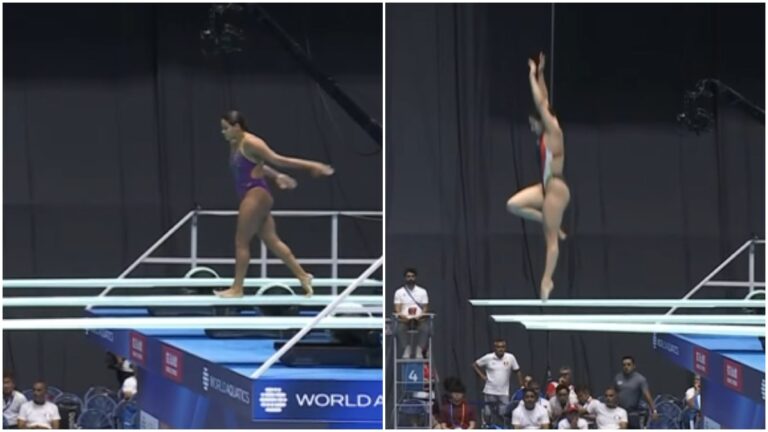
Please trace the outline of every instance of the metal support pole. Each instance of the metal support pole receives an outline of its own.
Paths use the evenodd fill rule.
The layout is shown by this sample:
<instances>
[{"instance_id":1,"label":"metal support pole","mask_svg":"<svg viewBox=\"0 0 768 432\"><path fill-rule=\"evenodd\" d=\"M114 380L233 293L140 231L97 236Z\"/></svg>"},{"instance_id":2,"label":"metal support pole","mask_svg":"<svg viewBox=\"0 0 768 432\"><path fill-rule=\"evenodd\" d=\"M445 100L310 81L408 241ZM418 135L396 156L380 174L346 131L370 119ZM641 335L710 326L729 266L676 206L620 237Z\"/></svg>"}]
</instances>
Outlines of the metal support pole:
<instances>
[{"instance_id":1,"label":"metal support pole","mask_svg":"<svg viewBox=\"0 0 768 432\"><path fill-rule=\"evenodd\" d=\"M429 321L428 353L428 366L429 374L428 387L429 403L428 410L429 425L430 429L434 427L433 420L432 411L435 401L434 402L433 383L434 378L433 359L432 343L433 329L433 323L434 315L430 315L428 319Z\"/></svg>"},{"instance_id":2,"label":"metal support pole","mask_svg":"<svg viewBox=\"0 0 768 432\"><path fill-rule=\"evenodd\" d=\"M397 327L395 327L393 334L393 338L394 342L393 346L394 356L393 362L394 376L394 392L393 396L394 416L394 429L399 429L399 414L400 392L399 384L398 379L400 364L398 362L398 350ZM397 321L393 324L397 326Z\"/></svg>"},{"instance_id":3,"label":"metal support pole","mask_svg":"<svg viewBox=\"0 0 768 432\"><path fill-rule=\"evenodd\" d=\"M338 279L338 255L339 257L338 244L339 218L338 214L334 214L331 218L331 256L332 264L331 273L332 271L331 278ZM338 295L338 286L335 284L332 288L332 295Z\"/></svg>"},{"instance_id":4,"label":"metal support pole","mask_svg":"<svg viewBox=\"0 0 768 432\"><path fill-rule=\"evenodd\" d=\"M267 278L267 264L268 266L267 257L267 250L266 246L264 242L260 242L260 252L261 260L260 269L261 277L263 278Z\"/></svg>"},{"instance_id":5,"label":"metal support pole","mask_svg":"<svg viewBox=\"0 0 768 432\"><path fill-rule=\"evenodd\" d=\"M171 236L177 231L193 216L193 212L190 211L148 249L117 277L117 279L123 279L142 263L142 261L150 255L158 248ZM108 286L97 296L100 297L106 296L113 288L112 286ZM92 310L92 306L89 306L85 309Z\"/></svg>"},{"instance_id":6,"label":"metal support pole","mask_svg":"<svg viewBox=\"0 0 768 432\"><path fill-rule=\"evenodd\" d=\"M191 222L190 254L191 261L190 266L190 270L195 268L197 266L198 248L198 219L197 210L193 210L193 214Z\"/></svg>"},{"instance_id":7,"label":"metal support pole","mask_svg":"<svg viewBox=\"0 0 768 432\"><path fill-rule=\"evenodd\" d=\"M384 258L383 256L367 269L332 302L326 307L304 327L258 368L251 376L252 379L258 379L276 362L289 350L294 346L324 318L333 312L362 282L366 280L377 270L382 266Z\"/></svg>"},{"instance_id":8,"label":"metal support pole","mask_svg":"<svg viewBox=\"0 0 768 432\"><path fill-rule=\"evenodd\" d=\"M687 300L693 296L700 289L708 282L718 273L733 260L742 252L752 244L752 239L746 242L730 256L724 261L719 265L709 274L696 286L687 293L681 300ZM668 315L674 313L679 307L672 307L667 313Z\"/></svg>"},{"instance_id":9,"label":"metal support pole","mask_svg":"<svg viewBox=\"0 0 768 432\"><path fill-rule=\"evenodd\" d=\"M748 272L749 282L749 287L750 295L755 289L755 245L754 241L751 241L749 249L749 268Z\"/></svg>"}]
</instances>

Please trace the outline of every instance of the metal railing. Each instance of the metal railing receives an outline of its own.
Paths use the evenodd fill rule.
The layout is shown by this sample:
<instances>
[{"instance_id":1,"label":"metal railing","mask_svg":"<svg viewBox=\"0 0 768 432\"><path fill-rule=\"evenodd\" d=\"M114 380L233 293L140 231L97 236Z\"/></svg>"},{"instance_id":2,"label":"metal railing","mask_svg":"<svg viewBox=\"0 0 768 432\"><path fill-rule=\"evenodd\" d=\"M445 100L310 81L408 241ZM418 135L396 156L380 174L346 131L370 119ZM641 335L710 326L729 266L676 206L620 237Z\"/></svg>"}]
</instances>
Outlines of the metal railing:
<instances>
[{"instance_id":1,"label":"metal railing","mask_svg":"<svg viewBox=\"0 0 768 432\"><path fill-rule=\"evenodd\" d=\"M299 262L331 265L332 279L338 279L338 265L360 265L367 264L368 268L350 285L341 293L337 294L337 286L333 286L333 295L337 297L297 332L293 337L251 374L251 379L258 379L276 362L302 338L325 318L329 316L362 284L383 265L383 256L376 259L340 259L338 242L339 216L364 217L381 217L383 212L377 211L273 211L271 215L281 217L331 217L331 257L327 259L304 259ZM117 277L117 279L123 279L142 263L151 264L190 264L191 268L196 268L199 263L234 263L234 258L199 258L198 253L198 228L200 216L236 216L239 212L229 210L221 211L196 209L189 212ZM190 235L190 258L178 257L148 257L155 251L190 219L192 221ZM261 265L261 278L267 278L267 264L278 263L282 261L267 259L266 248L262 241L260 259L251 261ZM114 286L108 286L97 297L104 297L112 290Z\"/></svg>"},{"instance_id":2,"label":"metal railing","mask_svg":"<svg viewBox=\"0 0 768 432\"><path fill-rule=\"evenodd\" d=\"M237 216L238 212L234 210L211 210L193 209L184 216L159 239L126 268L116 279L124 279L141 264L189 264L191 268L195 268L200 264L234 264L236 260L232 257L223 258L213 257L199 257L198 233L200 216L228 217ZM323 211L290 210L286 211L272 211L271 215L277 217L331 217L331 243L330 258L311 258L297 259L300 264L331 265L331 278L338 279L339 266L346 265L370 265L376 262L376 258L339 258L339 245L338 238L340 217L382 218L382 211ZM149 257L153 253L190 220L190 248L189 257ZM268 278L268 265L283 263L280 259L268 258L266 245L261 241L259 258L251 259L250 263L260 265L260 278ZM107 286L97 297L102 297L107 295L115 286ZM332 295L338 295L338 284L331 287Z\"/></svg>"},{"instance_id":3,"label":"metal railing","mask_svg":"<svg viewBox=\"0 0 768 432\"><path fill-rule=\"evenodd\" d=\"M730 256L719 265L686 294L681 300L688 300L705 286L731 287L734 288L748 288L749 292L745 298L750 299L756 295L765 294L765 289L759 290L755 288L761 287L765 288L766 284L765 281L755 281L755 253L756 245L765 245L765 239L754 238L747 241ZM747 249L749 254L748 261L748 281L725 281L711 280L730 263L745 251ZM672 315L680 306L674 306L665 315Z\"/></svg>"},{"instance_id":4,"label":"metal railing","mask_svg":"<svg viewBox=\"0 0 768 432\"><path fill-rule=\"evenodd\" d=\"M339 220L340 216L353 217L381 217L383 212L377 211L289 211L274 211L270 214L275 217L331 217L331 243L330 258L296 258L300 264L331 265L331 278L338 278L339 265L372 265L377 259L339 258ZM198 225L200 216L222 216L226 217L237 216L238 212L234 210L193 210L190 237L190 258L159 257L145 260L146 263L189 264L193 268L200 264L235 264L235 258L198 258ZM260 277L264 278L268 277L268 265L275 264L283 264L280 259L267 259L267 246L260 241L260 257L249 262L260 265ZM338 286L332 286L332 295L338 295Z\"/></svg>"}]
</instances>

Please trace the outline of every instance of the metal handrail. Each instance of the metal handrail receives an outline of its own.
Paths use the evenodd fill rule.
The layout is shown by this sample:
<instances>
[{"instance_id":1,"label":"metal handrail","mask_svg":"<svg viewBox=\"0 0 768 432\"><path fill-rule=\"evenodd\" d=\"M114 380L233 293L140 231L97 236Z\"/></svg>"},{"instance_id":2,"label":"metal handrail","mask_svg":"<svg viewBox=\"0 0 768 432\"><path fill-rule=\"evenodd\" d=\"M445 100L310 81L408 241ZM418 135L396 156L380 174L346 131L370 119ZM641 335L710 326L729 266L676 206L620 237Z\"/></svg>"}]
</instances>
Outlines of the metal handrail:
<instances>
[{"instance_id":1,"label":"metal handrail","mask_svg":"<svg viewBox=\"0 0 768 432\"><path fill-rule=\"evenodd\" d=\"M749 287L750 294L755 291L755 287L765 287L765 282L756 282L754 273L755 259L755 245L759 244L764 245L766 240L755 238L747 241L725 260L712 271L684 296L681 300L688 300L699 291L703 286ZM717 281L713 281L712 278L747 249L749 249L749 257L748 282ZM673 314L680 306L674 306L665 315Z\"/></svg>"},{"instance_id":2,"label":"metal handrail","mask_svg":"<svg viewBox=\"0 0 768 432\"><path fill-rule=\"evenodd\" d=\"M383 265L383 255L373 264L367 269L332 302L327 306L295 335L287 342L255 371L251 376L252 379L258 379L276 362L289 350L296 344L323 319L334 311L346 298L350 296L359 285L368 278Z\"/></svg>"},{"instance_id":3,"label":"metal handrail","mask_svg":"<svg viewBox=\"0 0 768 432\"><path fill-rule=\"evenodd\" d=\"M331 278L338 278L338 265L367 265L375 261L373 259L367 262L342 260L339 259L339 246L338 241L340 216L355 217L382 217L382 211L370 211L358 210L348 211L326 210L272 210L271 215L279 217L331 217L331 245L330 258L324 259L311 258L297 259L300 264L331 265ZM213 258L202 259L198 257L198 217L203 216L236 216L239 212L235 210L207 210L195 209L193 213L190 235L190 260L182 263L188 263L192 269L199 263L214 264L218 262L209 261ZM260 257L249 262L260 265L260 277L264 278L268 277L268 264L282 264L281 260L267 258L267 246L260 241ZM144 261L148 263L166 263L177 264L183 262L167 262L170 258L151 258ZM334 285L330 289L335 296L338 292L338 285ZM225 263L235 262L232 260Z\"/></svg>"}]
</instances>

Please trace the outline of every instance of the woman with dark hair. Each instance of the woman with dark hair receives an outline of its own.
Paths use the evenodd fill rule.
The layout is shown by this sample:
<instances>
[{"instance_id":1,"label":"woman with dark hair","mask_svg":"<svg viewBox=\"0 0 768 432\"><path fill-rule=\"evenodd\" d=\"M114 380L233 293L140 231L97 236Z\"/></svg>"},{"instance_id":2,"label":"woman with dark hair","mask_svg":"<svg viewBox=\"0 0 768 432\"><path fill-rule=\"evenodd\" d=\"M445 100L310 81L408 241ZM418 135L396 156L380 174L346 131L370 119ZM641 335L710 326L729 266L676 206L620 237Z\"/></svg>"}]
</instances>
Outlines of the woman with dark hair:
<instances>
[{"instance_id":1,"label":"woman with dark hair","mask_svg":"<svg viewBox=\"0 0 768 432\"><path fill-rule=\"evenodd\" d=\"M566 235L561 229L563 214L570 200L570 192L563 176L564 164L564 135L558 121L550 107L546 85L543 74L545 63L544 53L540 53L538 67L534 60L529 59L529 80L536 111L529 118L531 131L539 137L538 141L543 177L541 182L520 190L507 201L507 208L509 212L525 219L535 221L543 224L546 247L546 258L544 270L540 285L540 298L546 300L554 288L552 277L557 263L559 252L559 240L565 239Z\"/></svg>"},{"instance_id":2,"label":"woman with dark hair","mask_svg":"<svg viewBox=\"0 0 768 432\"><path fill-rule=\"evenodd\" d=\"M282 260L300 282L306 296L312 295L311 276L300 266L289 247L278 238L274 220L270 213L273 206L273 199L266 178L272 178L281 189L291 189L297 185L293 179L270 168L266 163L277 167L308 170L315 177L332 175L334 171L331 166L318 162L284 156L273 151L264 140L248 132L244 117L237 111L229 111L220 120L222 133L230 145L230 161L240 202L235 240L235 275L233 284L229 289L217 292L219 297L242 297L244 290L243 285L250 259L250 241L256 234L274 254Z\"/></svg>"}]
</instances>

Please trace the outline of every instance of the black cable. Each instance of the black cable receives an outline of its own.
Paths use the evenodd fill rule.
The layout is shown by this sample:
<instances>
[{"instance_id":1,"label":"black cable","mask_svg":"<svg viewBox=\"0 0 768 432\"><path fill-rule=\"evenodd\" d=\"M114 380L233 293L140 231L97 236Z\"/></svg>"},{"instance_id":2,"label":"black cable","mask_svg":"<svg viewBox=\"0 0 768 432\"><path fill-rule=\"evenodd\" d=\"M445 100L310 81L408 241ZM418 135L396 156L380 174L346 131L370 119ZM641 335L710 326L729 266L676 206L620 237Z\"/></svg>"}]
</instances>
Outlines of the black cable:
<instances>
[{"instance_id":1,"label":"black cable","mask_svg":"<svg viewBox=\"0 0 768 432\"><path fill-rule=\"evenodd\" d=\"M120 207L120 215L119 219L121 228L121 256L120 262L124 263L129 253L129 246L126 211L126 197L125 164L123 156L123 145L121 124L119 112L120 99L116 93L115 100L117 107L115 111L115 117L116 127L115 140L118 148L117 169L118 184ZM124 70L121 60L123 56L119 56L118 65L120 71ZM117 93L121 92L122 86L118 85Z\"/></svg>"},{"instance_id":2,"label":"black cable","mask_svg":"<svg viewBox=\"0 0 768 432\"><path fill-rule=\"evenodd\" d=\"M467 176L464 167L463 161L465 160L464 147L465 142L464 137L464 130L461 118L461 89L458 77L460 76L459 65L459 27L458 18L459 14L458 5L453 4L453 55L453 64L455 77L454 84L455 107L456 123L458 142L457 148L458 152L458 174L456 180L460 190L460 205L457 207L465 210L456 216L463 217L463 231L465 234L469 232L468 219L466 212L469 207L467 188L466 190ZM456 298L461 298L461 293L458 288L461 285L455 280L457 276L456 271L461 268L466 269L470 295L474 291L473 280L473 267L470 262L460 264L455 262L456 256L455 254L452 269L454 277L453 289L456 290L455 294ZM456 351L456 344L452 344L455 363L457 366L462 364L458 361L458 354ZM465 246L459 249L467 251L469 247L468 239ZM458 228L461 223L458 219L454 221ZM469 328L474 328L474 322L471 322ZM475 318L472 313L469 318ZM453 232L460 232L457 228ZM470 238L467 234L466 238Z\"/></svg>"},{"instance_id":3,"label":"black cable","mask_svg":"<svg viewBox=\"0 0 768 432\"><path fill-rule=\"evenodd\" d=\"M382 145L382 128L380 124L363 110L357 103L338 87L334 79L324 74L312 63L307 55L302 49L291 37L266 11L261 5L249 4L247 8L257 10L259 20L299 64L305 72L309 74L347 113L377 144Z\"/></svg>"},{"instance_id":4,"label":"black cable","mask_svg":"<svg viewBox=\"0 0 768 432\"><path fill-rule=\"evenodd\" d=\"M152 53L153 87L154 101L153 105L156 124L157 156L157 163L159 190L161 212L161 226L168 227L172 224L171 220L170 189L169 191L170 181L167 168L169 159L165 130L165 123L163 118L162 93L159 44L160 21L157 15L158 13L157 8L153 8L154 20L152 28L153 32L153 40L157 42L152 44ZM164 266L166 271L170 271L169 266Z\"/></svg>"},{"instance_id":5,"label":"black cable","mask_svg":"<svg viewBox=\"0 0 768 432\"><path fill-rule=\"evenodd\" d=\"M532 291L535 297L537 292L535 283L535 279L533 270L528 237L525 220L521 218L520 221L522 228L524 249L525 253L524 254L525 262L527 265L532 284ZM512 164L515 177L515 182L518 186L522 183L520 177L520 170L517 163L516 152L513 151ZM528 339L529 353L531 353L531 361L534 350L534 348L530 332L526 332ZM510 138L514 147L514 139L512 123L510 121ZM540 308L540 313L543 313L543 308Z\"/></svg>"}]
</instances>

